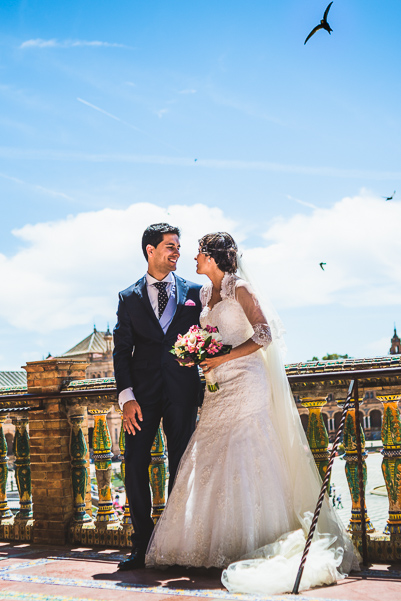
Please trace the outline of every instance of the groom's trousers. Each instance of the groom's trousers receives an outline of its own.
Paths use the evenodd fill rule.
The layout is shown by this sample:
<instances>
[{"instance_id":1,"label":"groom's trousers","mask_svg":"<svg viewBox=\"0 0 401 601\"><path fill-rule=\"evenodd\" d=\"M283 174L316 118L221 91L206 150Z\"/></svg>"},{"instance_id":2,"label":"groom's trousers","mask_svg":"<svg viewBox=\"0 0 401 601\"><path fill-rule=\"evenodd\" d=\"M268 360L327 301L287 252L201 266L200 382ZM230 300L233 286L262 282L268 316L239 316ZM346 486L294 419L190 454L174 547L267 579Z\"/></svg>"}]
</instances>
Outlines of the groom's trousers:
<instances>
[{"instance_id":1,"label":"groom's trousers","mask_svg":"<svg viewBox=\"0 0 401 601\"><path fill-rule=\"evenodd\" d=\"M139 422L141 429L134 435L125 433L125 441L126 489L134 532L132 536L133 547L145 552L153 531L154 525L151 516L151 498L148 469L151 459L151 449L162 417L165 436L166 434L169 468L169 493L171 492L178 466L182 456L195 429L198 406L172 403L164 397L151 403L147 402L141 406L143 421Z\"/></svg>"}]
</instances>

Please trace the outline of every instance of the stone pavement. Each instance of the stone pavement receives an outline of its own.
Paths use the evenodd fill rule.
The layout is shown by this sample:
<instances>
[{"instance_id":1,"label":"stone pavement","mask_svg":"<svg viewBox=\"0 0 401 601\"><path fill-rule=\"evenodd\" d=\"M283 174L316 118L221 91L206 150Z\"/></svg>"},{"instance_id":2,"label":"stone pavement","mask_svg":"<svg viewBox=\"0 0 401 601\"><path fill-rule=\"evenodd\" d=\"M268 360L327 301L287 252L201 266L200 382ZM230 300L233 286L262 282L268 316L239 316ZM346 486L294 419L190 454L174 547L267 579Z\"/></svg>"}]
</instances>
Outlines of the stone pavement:
<instances>
[{"instance_id":1,"label":"stone pavement","mask_svg":"<svg viewBox=\"0 0 401 601\"><path fill-rule=\"evenodd\" d=\"M8 543L2 542L0 546L0 601L118 601L128 599L132 601L171 601L175 597L177 601L189 601L196 597L220 600L240 600L247 601L256 598L248 595L230 594L222 586L220 580L220 570L188 570L176 567L164 571L142 570L121 573L117 571L117 563L125 556L119 551L72 547L41 547L28 544ZM401 598L401 566L379 565L353 574L336 585L303 592L298 596L286 595L271 597L257 597L262 601L317 601L321 600L366 601L393 601ZM374 495L369 491L384 484L381 468L382 456L378 452L367 456L368 479L366 499L369 517L377 531L382 531L386 523L388 510L388 497ZM351 501L344 470L346 462L336 457L333 469L332 481L342 496L343 509L337 510L345 526L349 524Z\"/></svg>"},{"instance_id":2,"label":"stone pavement","mask_svg":"<svg viewBox=\"0 0 401 601\"><path fill-rule=\"evenodd\" d=\"M256 597L248 595L230 594L221 586L219 570L172 568L164 570L140 570L121 573L117 571L117 563L124 556L116 550L98 550L75 547L43 547L26 544L0 543L0 601L118 601L123 600L140 601L191 601L196 597L218 600L223 600L298 601L340 600L357 601L393 601L401 598L401 567L379 566L354 574L336 585L305 591L297 596L289 595Z\"/></svg>"}]
</instances>

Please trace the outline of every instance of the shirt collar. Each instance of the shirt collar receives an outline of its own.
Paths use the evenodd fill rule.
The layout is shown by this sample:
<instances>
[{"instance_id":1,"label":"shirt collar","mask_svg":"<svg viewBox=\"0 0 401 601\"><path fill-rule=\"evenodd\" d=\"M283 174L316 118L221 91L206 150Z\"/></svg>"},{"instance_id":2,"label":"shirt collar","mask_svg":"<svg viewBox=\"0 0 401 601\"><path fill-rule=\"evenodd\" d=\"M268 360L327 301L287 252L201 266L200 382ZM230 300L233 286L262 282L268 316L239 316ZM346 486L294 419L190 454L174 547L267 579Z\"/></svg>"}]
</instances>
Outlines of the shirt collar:
<instances>
[{"instance_id":1,"label":"shirt collar","mask_svg":"<svg viewBox=\"0 0 401 601\"><path fill-rule=\"evenodd\" d=\"M152 285L160 281L165 282L169 284L173 284L175 281L174 276L172 272L169 272L163 280L158 280L152 276L148 273L146 273L146 281L148 286Z\"/></svg>"}]
</instances>

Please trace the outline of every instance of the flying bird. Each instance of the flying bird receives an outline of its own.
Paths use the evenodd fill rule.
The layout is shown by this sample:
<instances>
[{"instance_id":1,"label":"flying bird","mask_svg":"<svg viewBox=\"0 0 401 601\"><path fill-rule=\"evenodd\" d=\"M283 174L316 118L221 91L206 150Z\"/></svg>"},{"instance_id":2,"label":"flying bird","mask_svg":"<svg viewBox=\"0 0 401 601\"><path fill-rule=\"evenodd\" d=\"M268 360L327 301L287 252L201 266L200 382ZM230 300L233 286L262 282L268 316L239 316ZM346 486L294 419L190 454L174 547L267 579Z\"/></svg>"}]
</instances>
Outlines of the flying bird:
<instances>
[{"instance_id":1,"label":"flying bird","mask_svg":"<svg viewBox=\"0 0 401 601\"><path fill-rule=\"evenodd\" d=\"M395 189L392 195L393 196L385 197L383 195L382 199L383 198L387 201L388 201L392 200L396 192Z\"/></svg>"},{"instance_id":2,"label":"flying bird","mask_svg":"<svg viewBox=\"0 0 401 601\"><path fill-rule=\"evenodd\" d=\"M324 266L327 264L324 262L320 262L319 264L322 270L324 271Z\"/></svg>"},{"instance_id":3,"label":"flying bird","mask_svg":"<svg viewBox=\"0 0 401 601\"><path fill-rule=\"evenodd\" d=\"M324 13L323 19L321 20L319 25L318 25L310 32L305 41L304 46L308 40L320 29L325 29L330 35L332 30L332 29L328 23L327 21L327 17L331 6L333 2L330 2L326 9Z\"/></svg>"},{"instance_id":4,"label":"flying bird","mask_svg":"<svg viewBox=\"0 0 401 601\"><path fill-rule=\"evenodd\" d=\"M195 157L194 162L197 162L198 159L196 158Z\"/></svg>"}]
</instances>

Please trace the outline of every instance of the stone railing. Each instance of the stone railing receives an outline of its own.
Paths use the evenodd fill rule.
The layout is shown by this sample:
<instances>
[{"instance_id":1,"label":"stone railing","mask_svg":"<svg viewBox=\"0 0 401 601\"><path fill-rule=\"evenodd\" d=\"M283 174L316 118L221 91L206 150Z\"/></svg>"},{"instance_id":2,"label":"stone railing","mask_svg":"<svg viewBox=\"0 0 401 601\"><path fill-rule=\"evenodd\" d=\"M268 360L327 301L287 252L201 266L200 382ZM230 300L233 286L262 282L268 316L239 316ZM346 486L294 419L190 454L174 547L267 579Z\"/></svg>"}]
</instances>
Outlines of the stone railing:
<instances>
[{"instance_id":1,"label":"stone railing","mask_svg":"<svg viewBox=\"0 0 401 601\"><path fill-rule=\"evenodd\" d=\"M54 359L27 364L27 390L0 389L0 540L27 540L43 544L62 544L68 542L126 547L130 545L131 525L128 504L119 518L113 510L111 483L112 466L111 440L106 417L112 406L117 407L114 378L84 380L86 363ZM363 529L367 532L369 559L390 561L401 560L401 421L398 402L401 397L401 360L397 355L386 366L378 365L376 360L344 365L335 362L324 367L308 364L287 366L287 372L293 392L309 415L307 437L321 476L325 474L329 456L329 441L322 415L328 393L332 393L341 411L351 380L358 383L359 404L363 403L364 391L374 389L383 406L382 436L383 446L382 468L388 494L389 510L387 525L384 532L377 532L361 502L358 469L355 402L348 406L343 437L345 468L352 501L352 510L348 528L359 545ZM164 508L166 497L167 468L163 434L160 428L153 446L149 475L153 498L153 519L157 520ZM15 476L19 493L20 505L18 513L14 517L8 506L6 491L7 471L6 445L2 425L10 415L15 426ZM99 498L96 519L92 515L92 505L88 443L88 413L94 420L92 447ZM360 426L362 473L366 484L365 444L362 425ZM124 435L121 427L120 443L121 457L121 480L125 480L124 449Z\"/></svg>"},{"instance_id":2,"label":"stone railing","mask_svg":"<svg viewBox=\"0 0 401 601\"><path fill-rule=\"evenodd\" d=\"M326 404L328 393L334 397L338 406L342 412L351 382L356 390L356 398L351 400L346 411L343 435L343 442L346 476L352 503L351 515L348 528L363 555L371 561L401 561L401 419L398 404L401 399L401 356L392 356L385 361L373 360L347 362L325 362L324 369L320 369L315 365L311 367L309 363L297 366L287 366L287 373L293 393L299 399L302 406L308 410L309 415L307 431L307 438L320 474L323 479L329 462L329 444L327 431L322 416L322 411ZM375 390L376 398L382 403L383 413L381 436L383 447L382 470L387 490L389 506L388 519L384 532L377 531L367 513L364 496L367 479L365 440L363 422L359 408L364 403L364 395L366 390ZM358 453L358 424L360 435L360 453Z\"/></svg>"},{"instance_id":3,"label":"stone railing","mask_svg":"<svg viewBox=\"0 0 401 601\"><path fill-rule=\"evenodd\" d=\"M52 359L27 364L27 390L0 389L0 540L27 540L43 544L63 544L67 542L124 547L129 547L132 528L127 502L122 516L117 515L113 506L111 481L112 465L111 438L107 422L107 415L113 405L118 409L114 378L90 380L84 380L87 363ZM159 428L151 453L149 472L153 503L153 518L157 520L164 508L166 483L168 473L163 435ZM6 490L8 470L6 442L2 426L10 415L16 429L14 443L15 473L20 503L18 514L14 516L8 505ZM88 414L94 419L92 443L98 495L97 517L92 517L92 502L88 440ZM125 438L121 427L120 443L121 459L121 481L125 481L124 448Z\"/></svg>"}]
</instances>

